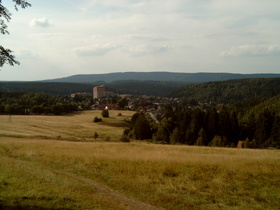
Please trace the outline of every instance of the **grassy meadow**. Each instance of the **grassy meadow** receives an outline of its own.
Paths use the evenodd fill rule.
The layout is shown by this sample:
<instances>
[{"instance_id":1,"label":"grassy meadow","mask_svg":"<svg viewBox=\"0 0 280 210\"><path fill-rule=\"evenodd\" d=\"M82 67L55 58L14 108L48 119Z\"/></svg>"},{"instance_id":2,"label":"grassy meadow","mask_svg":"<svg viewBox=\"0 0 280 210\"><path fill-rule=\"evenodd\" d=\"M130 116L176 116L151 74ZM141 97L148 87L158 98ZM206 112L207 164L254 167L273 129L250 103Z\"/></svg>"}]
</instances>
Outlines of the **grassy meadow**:
<instances>
[{"instance_id":1,"label":"grassy meadow","mask_svg":"<svg viewBox=\"0 0 280 210\"><path fill-rule=\"evenodd\" d=\"M0 116L0 209L20 208L31 209L130 209L121 204L121 200L111 199L91 186L76 179L56 172L61 171L85 178L120 193L164 209L279 209L280 203L280 150L264 150L204 147L160 145L151 144L140 141L133 141L129 143L122 143L118 142L124 128L124 119L129 118L134 112L120 111L110 111L110 118L104 119L102 123L92 123L94 116L100 117L101 111L87 111L75 115L61 116ZM93 136L96 131L100 136L95 140ZM121 112L123 116L116 116Z\"/></svg>"}]
</instances>

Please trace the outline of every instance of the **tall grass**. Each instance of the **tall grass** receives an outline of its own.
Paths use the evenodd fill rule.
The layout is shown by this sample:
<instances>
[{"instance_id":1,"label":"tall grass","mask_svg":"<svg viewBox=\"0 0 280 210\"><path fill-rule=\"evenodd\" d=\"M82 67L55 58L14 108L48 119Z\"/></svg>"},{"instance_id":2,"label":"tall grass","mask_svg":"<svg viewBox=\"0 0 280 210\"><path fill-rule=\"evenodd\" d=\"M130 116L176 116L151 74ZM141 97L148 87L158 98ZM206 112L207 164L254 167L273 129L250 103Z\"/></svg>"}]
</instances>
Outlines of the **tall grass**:
<instances>
[{"instance_id":1,"label":"tall grass","mask_svg":"<svg viewBox=\"0 0 280 210\"><path fill-rule=\"evenodd\" d=\"M18 160L41 164L50 168L70 172L96 181L124 193L163 207L173 209L189 208L204 209L226 208L231 209L256 209L260 208L275 209L279 206L279 189L280 173L278 169L279 165L279 151L257 150L247 150L178 146L168 146L132 143L128 144L114 143L85 143L54 141L14 140L13 139L1 141L1 147L6 149L6 153ZM39 170L36 175L44 172ZM65 194L62 189L61 194Z\"/></svg>"},{"instance_id":2,"label":"tall grass","mask_svg":"<svg viewBox=\"0 0 280 210\"><path fill-rule=\"evenodd\" d=\"M0 209L113 209L116 205L108 199L104 199L103 196L88 186L76 180L74 180L64 176L59 176L56 174L47 166L41 164L33 161L30 157L30 152L27 156L28 158L14 156L10 152L8 155L1 151L0 156Z\"/></svg>"},{"instance_id":3,"label":"tall grass","mask_svg":"<svg viewBox=\"0 0 280 210\"><path fill-rule=\"evenodd\" d=\"M125 143L107 142L77 142L30 138L23 133L20 138L6 137L0 140L1 172L0 177L0 203L12 201L9 205L21 205L46 206L50 208L59 208L67 204L66 208L79 209L89 207L103 209L118 208L117 204L99 195L96 191L93 197L91 188L72 179L56 174L51 170L59 170L85 177L101 184L138 199L169 209L277 209L280 205L280 152L276 150L259 150L179 146L157 145L140 142ZM63 126L60 133L68 132L67 126ZM109 132L113 133L119 127L112 127ZM112 124L119 120L110 118ZM25 124L29 124L34 119L27 120ZM94 124L96 132L101 132ZM81 120L81 127L85 126ZM89 119L86 113L84 117ZM61 118L63 123L65 118Z\"/></svg>"}]
</instances>

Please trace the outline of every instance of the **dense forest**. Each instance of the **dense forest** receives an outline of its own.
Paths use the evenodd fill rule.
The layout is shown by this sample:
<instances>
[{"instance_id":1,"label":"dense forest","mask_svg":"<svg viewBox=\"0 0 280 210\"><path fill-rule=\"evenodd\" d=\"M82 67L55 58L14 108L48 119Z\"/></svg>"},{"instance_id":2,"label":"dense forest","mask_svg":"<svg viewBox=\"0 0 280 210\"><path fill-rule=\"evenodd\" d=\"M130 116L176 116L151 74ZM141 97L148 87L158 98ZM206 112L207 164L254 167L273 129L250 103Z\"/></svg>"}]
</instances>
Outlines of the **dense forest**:
<instances>
[{"instance_id":1,"label":"dense forest","mask_svg":"<svg viewBox=\"0 0 280 210\"><path fill-rule=\"evenodd\" d=\"M182 106L169 106L165 107L163 113L157 115L158 122L154 121L149 114L141 112L137 113L132 117L131 124L131 128L124 131L124 134L130 138L135 138L139 140L148 139L153 142L157 143L194 145L209 146L236 147L239 140L245 141L243 146L247 148L262 148L271 147L280 148L280 95L267 100L258 98L256 99L249 99L232 105L224 106L218 109L214 106L205 110L198 107L194 108L189 108Z\"/></svg>"},{"instance_id":2,"label":"dense forest","mask_svg":"<svg viewBox=\"0 0 280 210\"><path fill-rule=\"evenodd\" d=\"M241 100L257 97L269 98L280 94L280 78L267 78L265 79L244 79L205 83L199 84L193 84L184 82L164 81L148 81L128 80L108 82L100 81L90 84L68 83L46 82L0 82L0 92L22 92L45 93L56 95L69 95L73 93L83 92L92 93L92 87L100 85L105 85L107 91L112 91L119 94L147 95L150 96L165 96L175 98L185 98L188 100L194 100L200 102L224 103L224 104L237 102Z\"/></svg>"},{"instance_id":3,"label":"dense forest","mask_svg":"<svg viewBox=\"0 0 280 210\"><path fill-rule=\"evenodd\" d=\"M15 115L30 114L50 114L59 115L69 113L77 110L78 108L77 104L71 102L70 97L49 95L44 93L27 93L17 92L7 93L0 92L0 114L11 114Z\"/></svg>"},{"instance_id":4,"label":"dense forest","mask_svg":"<svg viewBox=\"0 0 280 210\"><path fill-rule=\"evenodd\" d=\"M139 95L158 96L164 96L168 94L172 91L182 87L190 83L182 82L161 81L142 81L132 80L128 80L126 81L116 81L109 83L106 84L106 87L116 93L127 94Z\"/></svg>"},{"instance_id":5,"label":"dense forest","mask_svg":"<svg viewBox=\"0 0 280 210\"><path fill-rule=\"evenodd\" d=\"M69 95L72 93L81 93L83 92L92 93L94 86L105 85L107 91L112 91L115 93L124 94L162 96L167 94L176 89L180 88L184 86L189 83L183 82L179 82L157 81L144 81L125 80L121 81L107 82L102 81L98 81L94 83L90 84L71 83L51 82L0 82L0 92L22 92L45 93L55 95Z\"/></svg>"},{"instance_id":6,"label":"dense forest","mask_svg":"<svg viewBox=\"0 0 280 210\"><path fill-rule=\"evenodd\" d=\"M185 97L189 100L193 99L194 100L202 102L210 102L227 104L228 103L234 103L246 99L258 97L262 97L267 98L275 96L280 94L280 78L272 78L268 79L250 79L234 80L215 82L210 82L194 85L189 85L183 88L174 91L167 96L181 98Z\"/></svg>"}]
</instances>

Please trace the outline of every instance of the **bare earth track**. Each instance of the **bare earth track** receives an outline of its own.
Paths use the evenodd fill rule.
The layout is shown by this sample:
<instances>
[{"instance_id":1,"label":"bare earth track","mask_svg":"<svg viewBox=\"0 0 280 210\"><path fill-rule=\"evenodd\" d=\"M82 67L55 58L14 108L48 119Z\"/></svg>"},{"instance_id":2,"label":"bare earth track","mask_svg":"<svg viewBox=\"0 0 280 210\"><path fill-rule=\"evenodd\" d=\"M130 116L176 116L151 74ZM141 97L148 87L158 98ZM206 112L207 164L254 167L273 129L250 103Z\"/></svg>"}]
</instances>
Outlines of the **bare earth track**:
<instances>
[{"instance_id":1,"label":"bare earth track","mask_svg":"<svg viewBox=\"0 0 280 210\"><path fill-rule=\"evenodd\" d=\"M96 183L91 180L69 173L61 171L55 170L54 169L54 173L66 176L77 180L92 187L93 188L108 199L115 200L118 205L119 208L128 210L131 209L136 210L134 209L145 210L157 210L164 209L159 207L151 205L151 204L143 202L137 199L129 197L111 189L100 185Z\"/></svg>"}]
</instances>

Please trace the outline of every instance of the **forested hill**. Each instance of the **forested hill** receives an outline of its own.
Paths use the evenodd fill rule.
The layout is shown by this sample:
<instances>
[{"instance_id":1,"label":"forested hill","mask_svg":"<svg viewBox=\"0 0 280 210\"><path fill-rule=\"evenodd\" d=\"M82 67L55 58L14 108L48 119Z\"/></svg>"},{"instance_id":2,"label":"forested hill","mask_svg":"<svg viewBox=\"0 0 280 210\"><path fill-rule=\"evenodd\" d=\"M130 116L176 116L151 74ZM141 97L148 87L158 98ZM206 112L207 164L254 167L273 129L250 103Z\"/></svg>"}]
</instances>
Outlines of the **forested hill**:
<instances>
[{"instance_id":1,"label":"forested hill","mask_svg":"<svg viewBox=\"0 0 280 210\"><path fill-rule=\"evenodd\" d=\"M73 83L49 82L0 82L0 92L25 92L42 93L46 93L54 95L68 95L72 93L85 92L92 93L93 87L100 85L105 85L107 91L112 91L115 93L123 94L146 95L159 96L163 96L169 93L174 90L184 86L189 83L180 82L156 81L127 81L103 82L97 82L90 84Z\"/></svg>"},{"instance_id":2,"label":"forested hill","mask_svg":"<svg viewBox=\"0 0 280 210\"><path fill-rule=\"evenodd\" d=\"M234 80L215 82L209 82L201 84L193 85L189 85L183 88L174 91L168 96L173 97L193 99L197 101L205 102L226 103L234 103L245 99L252 98L256 98L260 97L269 98L280 94L280 78L271 78L267 79L261 78L263 79L250 79Z\"/></svg>"},{"instance_id":3,"label":"forested hill","mask_svg":"<svg viewBox=\"0 0 280 210\"><path fill-rule=\"evenodd\" d=\"M263 101L250 108L246 109L246 114L243 115L243 119L249 120L249 118L251 118L254 114L254 117L258 117L259 113L269 112L274 115L278 115L280 118L280 95L278 95ZM242 105L244 102L239 103ZM240 104L236 104L237 107ZM280 123L279 126L280 128ZM246 108L246 105L245 106ZM280 130L279 131L280 133Z\"/></svg>"},{"instance_id":4,"label":"forested hill","mask_svg":"<svg viewBox=\"0 0 280 210\"><path fill-rule=\"evenodd\" d=\"M75 75L63 78L47 80L43 82L59 82L82 83L94 83L97 81L111 82L113 81L124 80L157 81L176 81L185 82L200 83L212 81L220 81L236 79L255 78L280 78L280 74L243 74L221 73L184 73L162 72L123 72L125 73L118 72L120 73L97 74L93 74Z\"/></svg>"},{"instance_id":5,"label":"forested hill","mask_svg":"<svg viewBox=\"0 0 280 210\"><path fill-rule=\"evenodd\" d=\"M107 82L97 82L89 84L58 82L0 82L0 92L36 92L60 95L68 95L72 93L83 92L92 93L92 87L99 85L105 85L106 90L121 94L147 95L158 96L180 97L184 97L189 100L193 99L197 101L205 102L226 103L233 103L244 99L256 97L261 97L268 98L280 94L280 78L271 78L267 79L246 79L204 83L200 84L191 84L186 82L154 81L140 81L134 80Z\"/></svg>"}]
</instances>

